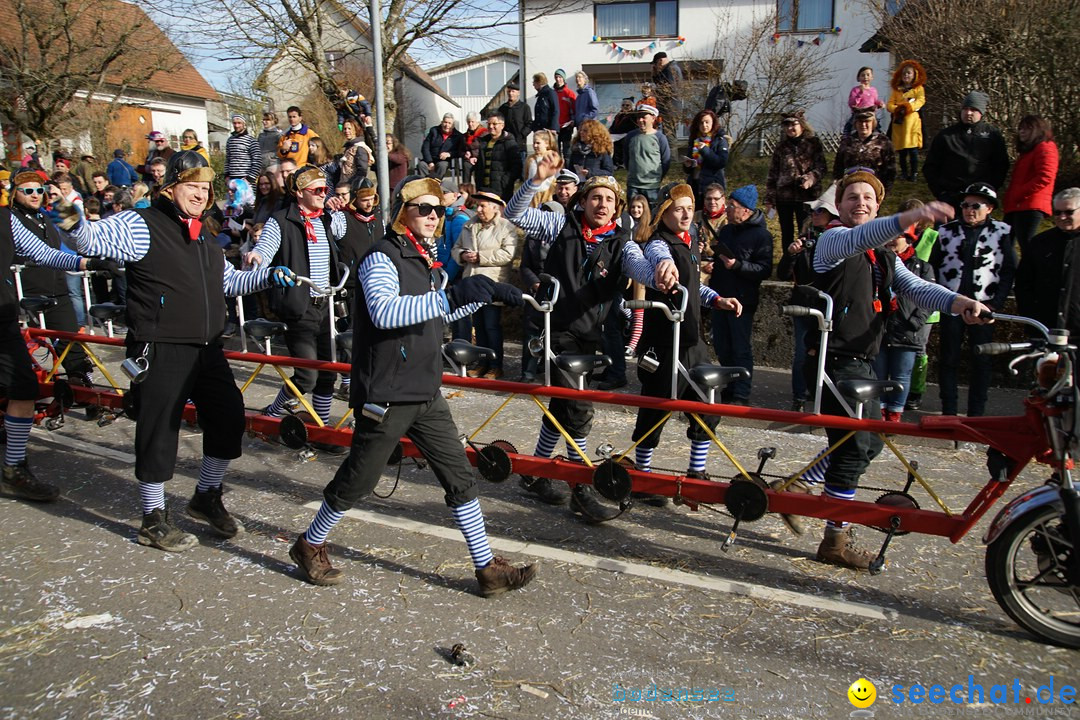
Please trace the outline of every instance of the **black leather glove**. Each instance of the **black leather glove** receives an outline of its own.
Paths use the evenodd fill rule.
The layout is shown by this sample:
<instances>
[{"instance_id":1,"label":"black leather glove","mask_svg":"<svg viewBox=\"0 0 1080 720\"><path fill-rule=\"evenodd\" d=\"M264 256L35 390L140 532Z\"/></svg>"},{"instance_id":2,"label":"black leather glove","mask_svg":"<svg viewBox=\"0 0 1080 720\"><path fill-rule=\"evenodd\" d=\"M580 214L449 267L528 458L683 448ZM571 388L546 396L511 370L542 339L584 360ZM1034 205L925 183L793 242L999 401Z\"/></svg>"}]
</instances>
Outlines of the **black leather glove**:
<instances>
[{"instance_id":1,"label":"black leather glove","mask_svg":"<svg viewBox=\"0 0 1080 720\"><path fill-rule=\"evenodd\" d=\"M112 278L120 278L124 277L124 273L116 261L106 258L90 258L87 263L86 269L92 271L100 271L107 272Z\"/></svg>"},{"instance_id":2,"label":"black leather glove","mask_svg":"<svg viewBox=\"0 0 1080 720\"><path fill-rule=\"evenodd\" d=\"M447 289L446 294L451 306L451 311L455 310L460 307L472 303L479 303L486 304L492 302L496 284L492 279L482 275L475 275L459 279L451 288Z\"/></svg>"},{"instance_id":3,"label":"black leather glove","mask_svg":"<svg viewBox=\"0 0 1080 720\"><path fill-rule=\"evenodd\" d=\"M522 306L524 303L521 290L515 286L505 283L498 282L494 284L492 296L494 302L499 302L507 306L514 307Z\"/></svg>"}]
</instances>

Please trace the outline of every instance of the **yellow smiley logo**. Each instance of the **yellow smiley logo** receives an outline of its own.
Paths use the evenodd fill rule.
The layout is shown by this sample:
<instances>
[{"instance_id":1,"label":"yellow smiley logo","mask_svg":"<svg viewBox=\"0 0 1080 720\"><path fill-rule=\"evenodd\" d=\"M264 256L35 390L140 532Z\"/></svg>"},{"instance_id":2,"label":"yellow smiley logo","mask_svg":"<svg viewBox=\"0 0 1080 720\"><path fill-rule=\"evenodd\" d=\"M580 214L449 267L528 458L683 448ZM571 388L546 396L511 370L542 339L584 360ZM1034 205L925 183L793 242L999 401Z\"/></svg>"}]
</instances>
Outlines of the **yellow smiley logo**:
<instances>
[{"instance_id":1,"label":"yellow smiley logo","mask_svg":"<svg viewBox=\"0 0 1080 720\"><path fill-rule=\"evenodd\" d=\"M848 698L852 705L857 708L864 709L873 705L876 699L876 688L871 682L864 678L860 678L851 685L848 690Z\"/></svg>"}]
</instances>

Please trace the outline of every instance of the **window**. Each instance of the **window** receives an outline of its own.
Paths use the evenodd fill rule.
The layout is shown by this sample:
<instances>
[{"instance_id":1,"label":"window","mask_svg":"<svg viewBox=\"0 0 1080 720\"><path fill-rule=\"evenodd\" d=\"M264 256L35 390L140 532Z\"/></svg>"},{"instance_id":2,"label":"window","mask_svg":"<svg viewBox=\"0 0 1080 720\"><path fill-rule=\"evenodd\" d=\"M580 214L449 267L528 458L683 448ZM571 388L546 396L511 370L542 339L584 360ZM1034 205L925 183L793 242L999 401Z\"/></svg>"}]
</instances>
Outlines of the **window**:
<instances>
[{"instance_id":1,"label":"window","mask_svg":"<svg viewBox=\"0 0 1080 720\"><path fill-rule=\"evenodd\" d=\"M448 77L449 85L449 94L452 96L463 96L467 94L466 75L463 71L452 75Z\"/></svg>"},{"instance_id":2,"label":"window","mask_svg":"<svg viewBox=\"0 0 1080 720\"><path fill-rule=\"evenodd\" d=\"M678 0L652 0L640 2L623 2L599 4L594 5L594 17L595 35L604 39L615 38L627 38L674 37L678 35Z\"/></svg>"},{"instance_id":3,"label":"window","mask_svg":"<svg viewBox=\"0 0 1080 720\"><path fill-rule=\"evenodd\" d=\"M486 95L485 68L482 66L467 71L468 81L468 95L481 96Z\"/></svg>"},{"instance_id":4,"label":"window","mask_svg":"<svg viewBox=\"0 0 1080 720\"><path fill-rule=\"evenodd\" d=\"M495 62L487 66L486 70L489 93L491 95L495 94L506 83L506 75L505 64L502 62Z\"/></svg>"},{"instance_id":5,"label":"window","mask_svg":"<svg viewBox=\"0 0 1080 720\"><path fill-rule=\"evenodd\" d=\"M833 28L833 0L778 0L777 4L778 26L778 32L796 32L825 30Z\"/></svg>"}]
</instances>

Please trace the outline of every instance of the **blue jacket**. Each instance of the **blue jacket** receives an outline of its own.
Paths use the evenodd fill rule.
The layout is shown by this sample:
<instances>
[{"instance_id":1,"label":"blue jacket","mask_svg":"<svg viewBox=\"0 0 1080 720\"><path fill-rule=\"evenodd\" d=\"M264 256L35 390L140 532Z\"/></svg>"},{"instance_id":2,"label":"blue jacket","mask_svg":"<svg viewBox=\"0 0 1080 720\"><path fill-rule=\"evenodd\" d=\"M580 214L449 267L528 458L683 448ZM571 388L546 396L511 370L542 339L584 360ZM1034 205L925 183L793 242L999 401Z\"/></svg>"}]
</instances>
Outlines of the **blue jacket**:
<instances>
[{"instance_id":1,"label":"blue jacket","mask_svg":"<svg viewBox=\"0 0 1080 720\"><path fill-rule=\"evenodd\" d=\"M574 118L574 123L576 127L580 127L581 123L589 119L597 119L599 107L597 95L594 90L590 85L578 91L575 107Z\"/></svg>"},{"instance_id":2,"label":"blue jacket","mask_svg":"<svg viewBox=\"0 0 1080 720\"><path fill-rule=\"evenodd\" d=\"M717 243L723 243L734 255L735 263L729 271L719 259L715 260L709 286L722 296L738 298L744 307L744 313L753 313L758 306L760 284L772 274L773 238L767 227L764 214L759 210L755 210L752 216L745 222L738 224L729 223L722 228L717 237Z\"/></svg>"},{"instance_id":3,"label":"blue jacket","mask_svg":"<svg viewBox=\"0 0 1080 720\"><path fill-rule=\"evenodd\" d=\"M106 174L110 184L120 187L131 186L140 179L134 167L121 158L116 158L107 165Z\"/></svg>"},{"instance_id":4,"label":"blue jacket","mask_svg":"<svg viewBox=\"0 0 1080 720\"><path fill-rule=\"evenodd\" d=\"M460 265L453 259L451 251L464 225L470 218L468 211L459 206L447 208L444 224L444 234L439 240L436 253L438 261L442 263L448 278L448 282L453 282L460 273L461 269Z\"/></svg>"},{"instance_id":5,"label":"blue jacket","mask_svg":"<svg viewBox=\"0 0 1080 720\"><path fill-rule=\"evenodd\" d=\"M559 101L554 89L548 85L544 85L537 92L533 114L532 130L550 129L558 134L559 128Z\"/></svg>"}]
</instances>

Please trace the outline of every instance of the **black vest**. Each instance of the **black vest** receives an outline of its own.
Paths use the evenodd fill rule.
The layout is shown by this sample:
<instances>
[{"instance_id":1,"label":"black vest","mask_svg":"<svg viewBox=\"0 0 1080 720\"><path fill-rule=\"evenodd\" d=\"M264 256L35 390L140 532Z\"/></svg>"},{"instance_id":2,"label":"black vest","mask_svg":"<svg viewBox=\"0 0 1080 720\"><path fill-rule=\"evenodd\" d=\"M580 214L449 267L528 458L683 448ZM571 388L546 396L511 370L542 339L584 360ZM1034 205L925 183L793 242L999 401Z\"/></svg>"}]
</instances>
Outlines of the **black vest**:
<instances>
[{"instance_id":1,"label":"black vest","mask_svg":"<svg viewBox=\"0 0 1080 720\"><path fill-rule=\"evenodd\" d=\"M58 297L67 295L68 290L63 271L47 267L36 266L24 269L21 274L21 279L24 296L43 296ZM61 249L62 240L59 231L47 217L40 213L32 213L14 203L10 210L12 218L21 224L34 235L48 246L57 250ZM10 219L4 218L5 223L10 227Z\"/></svg>"},{"instance_id":2,"label":"black vest","mask_svg":"<svg viewBox=\"0 0 1080 720\"><path fill-rule=\"evenodd\" d=\"M364 257L373 246L384 238L384 225L377 208L373 210L375 217L371 222L364 222L358 219L351 212L345 211L346 225L346 235L339 241L340 261L348 265L350 270L348 280L345 286L351 293L357 286L356 274L360 259Z\"/></svg>"},{"instance_id":3,"label":"black vest","mask_svg":"<svg viewBox=\"0 0 1080 720\"><path fill-rule=\"evenodd\" d=\"M19 312L18 299L14 279L14 275L10 268L15 258L13 237L11 232L10 219L7 209L0 208L0 328L17 321Z\"/></svg>"},{"instance_id":4,"label":"black vest","mask_svg":"<svg viewBox=\"0 0 1080 720\"><path fill-rule=\"evenodd\" d=\"M147 254L141 260L126 263L127 290L127 323L130 330L129 337L136 342L163 342L206 345L216 340L223 331L226 317L226 308L223 288L224 254L205 224L197 241L190 241L187 228L182 222L172 201L160 196L150 208L135 209L150 231L150 245Z\"/></svg>"},{"instance_id":5,"label":"black vest","mask_svg":"<svg viewBox=\"0 0 1080 720\"><path fill-rule=\"evenodd\" d=\"M687 289L689 294L686 315L681 324L680 337L680 349L692 347L699 342L701 321L700 272L696 244L693 249L665 228L661 227L652 240L659 239L667 243L670 253L678 271L681 282ZM643 319L643 330L639 345L644 350L654 347L659 353L661 348L670 348L672 333L671 323L660 310L646 310ZM673 303L678 297L646 286L645 300Z\"/></svg>"},{"instance_id":6,"label":"black vest","mask_svg":"<svg viewBox=\"0 0 1080 720\"><path fill-rule=\"evenodd\" d=\"M285 209L274 213L271 217L275 219L281 229L281 241L277 252L271 264L286 266L301 276L310 277L308 242L303 218L296 203L292 203ZM278 317L286 322L298 320L306 311L311 303L310 288L306 285L297 285L293 287L270 288L269 295L271 309ZM329 281L334 286L340 279L340 272L337 266L339 257L338 248L331 230L331 215L325 211L320 217L329 246Z\"/></svg>"},{"instance_id":7,"label":"black vest","mask_svg":"<svg viewBox=\"0 0 1080 720\"><path fill-rule=\"evenodd\" d=\"M622 268L624 246L630 239L629 223L627 218L589 254L582 233L580 213L569 212L563 228L548 252L543 270L561 282L560 297L552 313L551 322L553 332L568 332L578 339L596 343L600 342L602 324L610 308L610 303L616 301L627 281Z\"/></svg>"},{"instance_id":8,"label":"black vest","mask_svg":"<svg viewBox=\"0 0 1080 720\"><path fill-rule=\"evenodd\" d=\"M877 356L884 333L887 316L890 310L891 286L893 278L895 254L879 248L875 250L875 257L883 278L876 294L882 310L875 310L873 274L870 261L866 251L845 259L842 263L826 272L818 274L811 285L832 296L834 301L833 316L833 331L830 335L827 351L871 360ZM817 347L821 336L811 331L807 336L808 346Z\"/></svg>"},{"instance_id":9,"label":"black vest","mask_svg":"<svg viewBox=\"0 0 1080 720\"><path fill-rule=\"evenodd\" d=\"M358 293L355 300L352 378L350 406L361 407L364 403L429 402L440 389L442 370L441 345L444 320L439 316L418 324L386 329L377 328L371 320L364 293ZM406 238L391 233L371 249L387 256L398 271L400 296L425 295L433 291L433 278L425 260Z\"/></svg>"}]
</instances>

